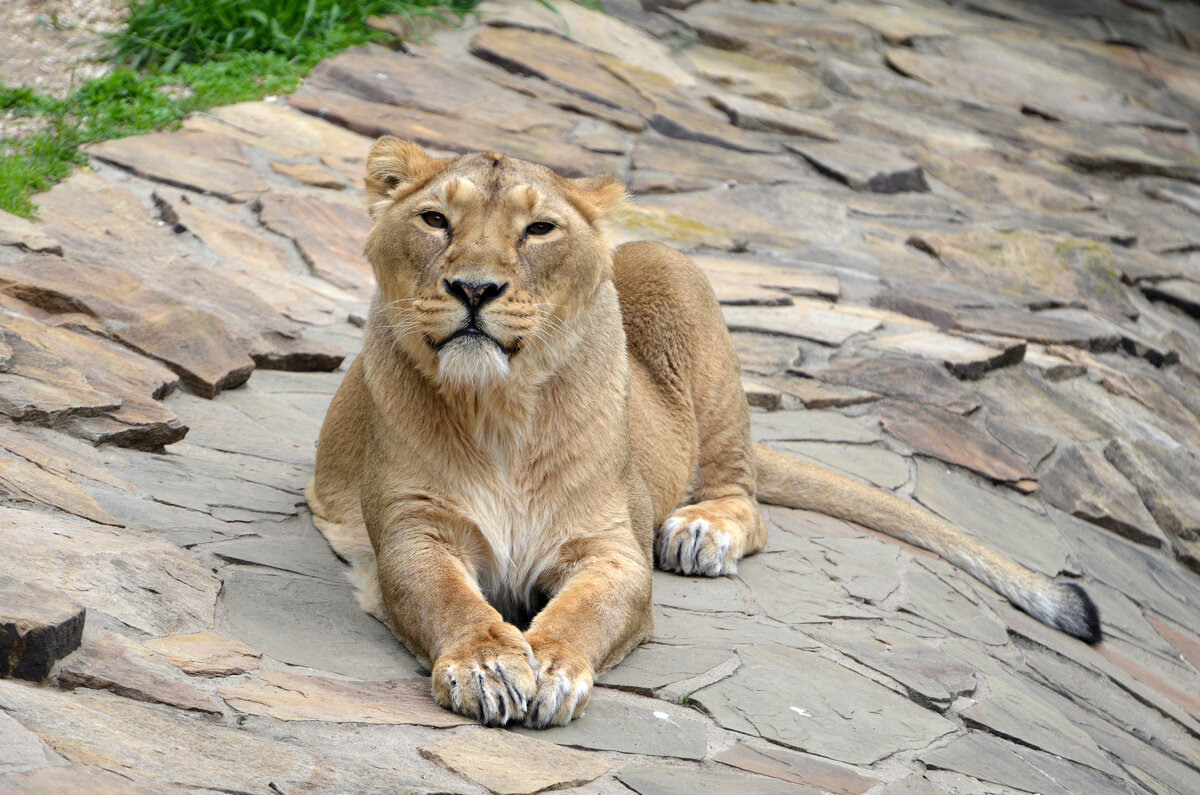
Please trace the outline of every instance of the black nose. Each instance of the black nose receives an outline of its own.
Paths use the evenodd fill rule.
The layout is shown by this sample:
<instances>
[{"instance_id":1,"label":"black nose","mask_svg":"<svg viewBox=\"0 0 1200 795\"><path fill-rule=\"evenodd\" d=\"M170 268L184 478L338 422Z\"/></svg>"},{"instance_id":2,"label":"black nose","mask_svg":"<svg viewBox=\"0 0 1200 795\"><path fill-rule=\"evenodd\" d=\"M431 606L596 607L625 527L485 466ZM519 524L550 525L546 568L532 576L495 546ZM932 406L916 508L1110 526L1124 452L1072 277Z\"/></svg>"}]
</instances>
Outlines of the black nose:
<instances>
[{"instance_id":1,"label":"black nose","mask_svg":"<svg viewBox=\"0 0 1200 795\"><path fill-rule=\"evenodd\" d=\"M479 310L486 303L502 295L507 290L507 284L502 285L492 282L472 282L460 280L444 280L444 287L449 294L459 300L473 313Z\"/></svg>"}]
</instances>

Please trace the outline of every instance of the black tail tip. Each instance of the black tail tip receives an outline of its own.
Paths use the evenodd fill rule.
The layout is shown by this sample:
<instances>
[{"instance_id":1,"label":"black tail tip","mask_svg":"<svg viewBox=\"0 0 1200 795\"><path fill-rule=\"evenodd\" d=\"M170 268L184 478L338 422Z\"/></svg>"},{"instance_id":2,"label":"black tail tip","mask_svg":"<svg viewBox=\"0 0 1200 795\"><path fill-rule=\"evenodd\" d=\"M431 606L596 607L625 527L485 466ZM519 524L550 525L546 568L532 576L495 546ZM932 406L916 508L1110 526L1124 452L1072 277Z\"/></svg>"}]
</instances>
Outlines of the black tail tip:
<instances>
[{"instance_id":1,"label":"black tail tip","mask_svg":"<svg viewBox=\"0 0 1200 795\"><path fill-rule=\"evenodd\" d=\"M1088 643L1093 645L1101 641L1102 635L1098 608L1082 587L1074 583L1063 583L1061 604L1057 622L1058 627L1063 631Z\"/></svg>"}]
</instances>

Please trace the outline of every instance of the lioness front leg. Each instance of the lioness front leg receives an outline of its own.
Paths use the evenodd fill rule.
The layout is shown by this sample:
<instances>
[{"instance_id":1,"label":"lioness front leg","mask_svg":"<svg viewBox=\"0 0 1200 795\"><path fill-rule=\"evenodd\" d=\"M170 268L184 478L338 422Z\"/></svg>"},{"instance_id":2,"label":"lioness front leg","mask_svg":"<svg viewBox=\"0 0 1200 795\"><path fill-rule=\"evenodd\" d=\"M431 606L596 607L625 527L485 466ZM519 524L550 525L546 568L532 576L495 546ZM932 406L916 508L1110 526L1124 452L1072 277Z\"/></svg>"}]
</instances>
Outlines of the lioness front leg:
<instances>
[{"instance_id":1,"label":"lioness front leg","mask_svg":"<svg viewBox=\"0 0 1200 795\"><path fill-rule=\"evenodd\" d=\"M566 543L560 553L560 562L564 564L557 592L524 633L536 659L537 690L530 702L524 723L535 728L568 724L572 718L580 716L589 699L594 676L617 662L652 634L651 569L631 535L623 539L589 537Z\"/></svg>"},{"instance_id":2,"label":"lioness front leg","mask_svg":"<svg viewBox=\"0 0 1200 795\"><path fill-rule=\"evenodd\" d=\"M432 695L440 705L491 727L525 719L530 701L537 691L533 651L519 629L505 622L497 610L483 600L469 563L470 558L446 532L432 527L402 527L379 534L388 540L375 545L377 549L404 550L403 554L378 555L378 572L385 602L397 634L417 657L432 667Z\"/></svg>"}]
</instances>

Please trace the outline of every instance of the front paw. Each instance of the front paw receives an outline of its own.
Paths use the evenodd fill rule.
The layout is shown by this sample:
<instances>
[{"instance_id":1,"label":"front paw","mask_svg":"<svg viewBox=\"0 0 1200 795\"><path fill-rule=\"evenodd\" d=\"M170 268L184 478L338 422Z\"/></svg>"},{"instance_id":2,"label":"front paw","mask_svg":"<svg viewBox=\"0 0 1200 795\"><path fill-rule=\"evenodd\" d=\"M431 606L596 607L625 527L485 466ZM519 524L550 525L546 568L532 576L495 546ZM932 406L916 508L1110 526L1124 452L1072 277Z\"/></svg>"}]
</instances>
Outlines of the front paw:
<instances>
[{"instance_id":1,"label":"front paw","mask_svg":"<svg viewBox=\"0 0 1200 795\"><path fill-rule=\"evenodd\" d=\"M741 551L737 533L730 531L722 517L707 517L693 505L677 511L664 522L657 535L655 549L658 568L690 575L718 576L736 574L738 561Z\"/></svg>"},{"instance_id":2,"label":"front paw","mask_svg":"<svg viewBox=\"0 0 1200 795\"><path fill-rule=\"evenodd\" d=\"M530 703L538 690L533 653L519 630L510 624L497 621L444 653L435 662L432 673L433 696L440 705L488 726L500 726L527 718Z\"/></svg>"},{"instance_id":3,"label":"front paw","mask_svg":"<svg viewBox=\"0 0 1200 795\"><path fill-rule=\"evenodd\" d=\"M594 671L589 661L565 643L557 641L528 637L536 660L537 688L525 716L525 726L532 728L546 728L553 725L565 726L574 718L581 717L589 699L594 677Z\"/></svg>"}]
</instances>

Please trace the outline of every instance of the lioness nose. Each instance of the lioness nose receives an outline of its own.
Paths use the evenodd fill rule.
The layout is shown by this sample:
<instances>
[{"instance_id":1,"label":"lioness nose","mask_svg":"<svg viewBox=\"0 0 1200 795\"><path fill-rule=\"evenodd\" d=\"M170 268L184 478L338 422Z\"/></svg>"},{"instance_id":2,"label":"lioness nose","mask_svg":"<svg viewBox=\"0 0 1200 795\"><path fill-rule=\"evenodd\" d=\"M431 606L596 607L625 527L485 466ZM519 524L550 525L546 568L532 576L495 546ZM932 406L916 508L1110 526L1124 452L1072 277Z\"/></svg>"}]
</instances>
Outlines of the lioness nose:
<instances>
[{"instance_id":1,"label":"lioness nose","mask_svg":"<svg viewBox=\"0 0 1200 795\"><path fill-rule=\"evenodd\" d=\"M460 280L443 280L446 291L465 305L472 312L476 311L488 302L502 295L507 289L507 284L498 284L494 282L472 282Z\"/></svg>"}]
</instances>

